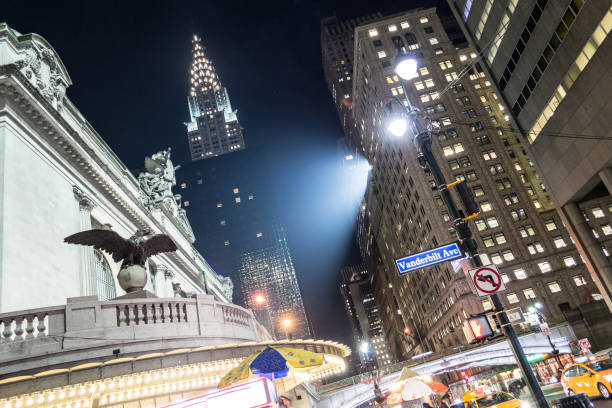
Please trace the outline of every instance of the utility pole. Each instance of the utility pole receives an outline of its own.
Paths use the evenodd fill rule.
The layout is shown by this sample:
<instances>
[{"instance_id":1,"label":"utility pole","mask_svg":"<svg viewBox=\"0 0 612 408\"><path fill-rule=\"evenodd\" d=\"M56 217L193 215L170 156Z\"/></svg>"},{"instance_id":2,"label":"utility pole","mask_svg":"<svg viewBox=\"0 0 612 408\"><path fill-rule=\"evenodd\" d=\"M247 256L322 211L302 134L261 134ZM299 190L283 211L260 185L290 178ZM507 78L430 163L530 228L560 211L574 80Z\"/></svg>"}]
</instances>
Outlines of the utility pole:
<instances>
[{"instance_id":1,"label":"utility pole","mask_svg":"<svg viewBox=\"0 0 612 408\"><path fill-rule=\"evenodd\" d=\"M466 184L461 182L448 185L431 149L432 141L428 130L420 123L419 112L413 108L402 81L403 93L406 97L406 106L398 97L394 98L406 115L414 136L414 143L419 152L418 160L420 165L429 167L439 191L451 217L462 251L469 255L469 261L472 267L478 267L483 266L477 251L477 244L472 235L468 220L476 216L479 211ZM509 342L516 360L525 378L529 389L534 397L539 408L549 408L548 403L525 355L516 333L509 321L502 303L497 294L492 294L490 297L498 316L503 331ZM411 78L416 73L418 64L416 59L405 51L400 42L395 44L399 51L395 61L395 72L404 80ZM468 216L458 209L448 188L455 185ZM404 133L407 127L405 122L397 126L387 128L398 137ZM391 102L388 108L391 109Z\"/></svg>"}]
</instances>

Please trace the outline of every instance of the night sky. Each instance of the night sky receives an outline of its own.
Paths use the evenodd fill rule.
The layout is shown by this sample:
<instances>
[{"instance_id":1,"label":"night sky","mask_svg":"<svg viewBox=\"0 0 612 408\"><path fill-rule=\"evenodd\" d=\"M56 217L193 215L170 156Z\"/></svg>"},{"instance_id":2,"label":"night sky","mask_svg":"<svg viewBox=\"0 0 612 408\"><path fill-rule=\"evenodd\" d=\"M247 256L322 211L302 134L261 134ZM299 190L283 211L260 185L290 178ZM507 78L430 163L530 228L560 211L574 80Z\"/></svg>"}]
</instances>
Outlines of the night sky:
<instances>
[{"instance_id":1,"label":"night sky","mask_svg":"<svg viewBox=\"0 0 612 408\"><path fill-rule=\"evenodd\" d=\"M302 284L306 303L318 338L349 342L349 327L340 298L338 284L339 269L345 264L360 262L352 234L353 214L342 207L342 181L336 165L336 142L342 134L337 115L323 78L320 50L320 19L335 14L341 19L378 11L388 14L422 6L446 6L443 0L389 1L230 1L73 2L33 2L4 0L0 12L0 20L22 33L36 32L46 38L59 54L73 81L66 94L130 169L141 168L144 157L171 145L175 162L180 163L189 159L184 122L188 120L187 102L191 39L193 32L201 35L208 55L215 65L243 127L247 146L265 145L272 176L270 180L282 205L282 218L286 225L297 273Z\"/></svg>"}]
</instances>

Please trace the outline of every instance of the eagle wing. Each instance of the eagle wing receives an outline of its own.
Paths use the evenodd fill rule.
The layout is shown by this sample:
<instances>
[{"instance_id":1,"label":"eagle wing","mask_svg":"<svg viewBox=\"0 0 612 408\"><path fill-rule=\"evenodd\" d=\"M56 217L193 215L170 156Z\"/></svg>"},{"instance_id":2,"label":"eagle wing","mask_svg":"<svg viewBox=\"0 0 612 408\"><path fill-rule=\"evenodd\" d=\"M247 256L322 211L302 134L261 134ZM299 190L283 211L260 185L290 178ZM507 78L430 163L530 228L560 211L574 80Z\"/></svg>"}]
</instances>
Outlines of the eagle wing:
<instances>
[{"instance_id":1,"label":"eagle wing","mask_svg":"<svg viewBox=\"0 0 612 408\"><path fill-rule=\"evenodd\" d=\"M92 229L87 231L83 231L64 238L64 242L73 244L77 244L91 246L99 250L102 250L110 254L115 262L118 262L124 259L129 253L133 246L128 240L123 238L115 231L102 229Z\"/></svg>"},{"instance_id":2,"label":"eagle wing","mask_svg":"<svg viewBox=\"0 0 612 408\"><path fill-rule=\"evenodd\" d=\"M145 258L161 253L168 252L172 252L178 249L176 245L170 237L164 234L156 234L146 240L143 245L144 249Z\"/></svg>"}]
</instances>

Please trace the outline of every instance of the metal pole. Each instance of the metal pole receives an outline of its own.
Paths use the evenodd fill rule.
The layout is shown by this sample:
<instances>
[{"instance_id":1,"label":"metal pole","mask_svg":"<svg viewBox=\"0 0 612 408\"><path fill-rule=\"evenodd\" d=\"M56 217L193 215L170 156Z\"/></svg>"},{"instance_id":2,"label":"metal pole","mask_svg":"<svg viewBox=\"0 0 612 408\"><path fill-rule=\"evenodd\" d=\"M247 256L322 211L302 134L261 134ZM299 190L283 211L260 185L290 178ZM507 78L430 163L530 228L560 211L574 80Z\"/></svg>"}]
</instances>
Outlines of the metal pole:
<instances>
[{"instance_id":1,"label":"metal pole","mask_svg":"<svg viewBox=\"0 0 612 408\"><path fill-rule=\"evenodd\" d=\"M407 109L400 100L400 104L412 118L411 122L415 138L415 145L419 148L427 163L449 212L453 220L455 229L464 251L468 253L471 265L475 267L483 266L477 251L477 243L472 237L472 233L468 222L462 220L462 216L446 186L444 176L431 150L431 138L428 132L420 123L416 117L417 113L413 108L404 89L408 106ZM548 403L521 346L517 335L506 314L502 303L496 293L490 296L498 316L502 329L508 340L516 360L527 381L528 387L540 408L550 408Z\"/></svg>"}]
</instances>

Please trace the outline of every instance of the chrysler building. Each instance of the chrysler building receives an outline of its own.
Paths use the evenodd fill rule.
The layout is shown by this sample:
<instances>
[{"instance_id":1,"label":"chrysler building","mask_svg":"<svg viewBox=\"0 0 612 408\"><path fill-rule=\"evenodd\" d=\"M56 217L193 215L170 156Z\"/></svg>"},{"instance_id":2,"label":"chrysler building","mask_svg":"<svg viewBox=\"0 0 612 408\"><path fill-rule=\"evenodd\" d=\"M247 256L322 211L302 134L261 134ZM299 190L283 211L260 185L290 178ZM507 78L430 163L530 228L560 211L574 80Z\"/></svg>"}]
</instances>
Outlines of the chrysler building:
<instances>
[{"instance_id":1,"label":"chrysler building","mask_svg":"<svg viewBox=\"0 0 612 408\"><path fill-rule=\"evenodd\" d=\"M194 35L192 41L193 45L192 52L192 61L190 69L190 93L188 97L188 102L190 114L190 122L186 122L191 159L195 161L221 155L245 148L242 130L236 115L236 111L232 110L228 94L226 88L222 86L213 64L205 55L200 36Z\"/></svg>"}]
</instances>

